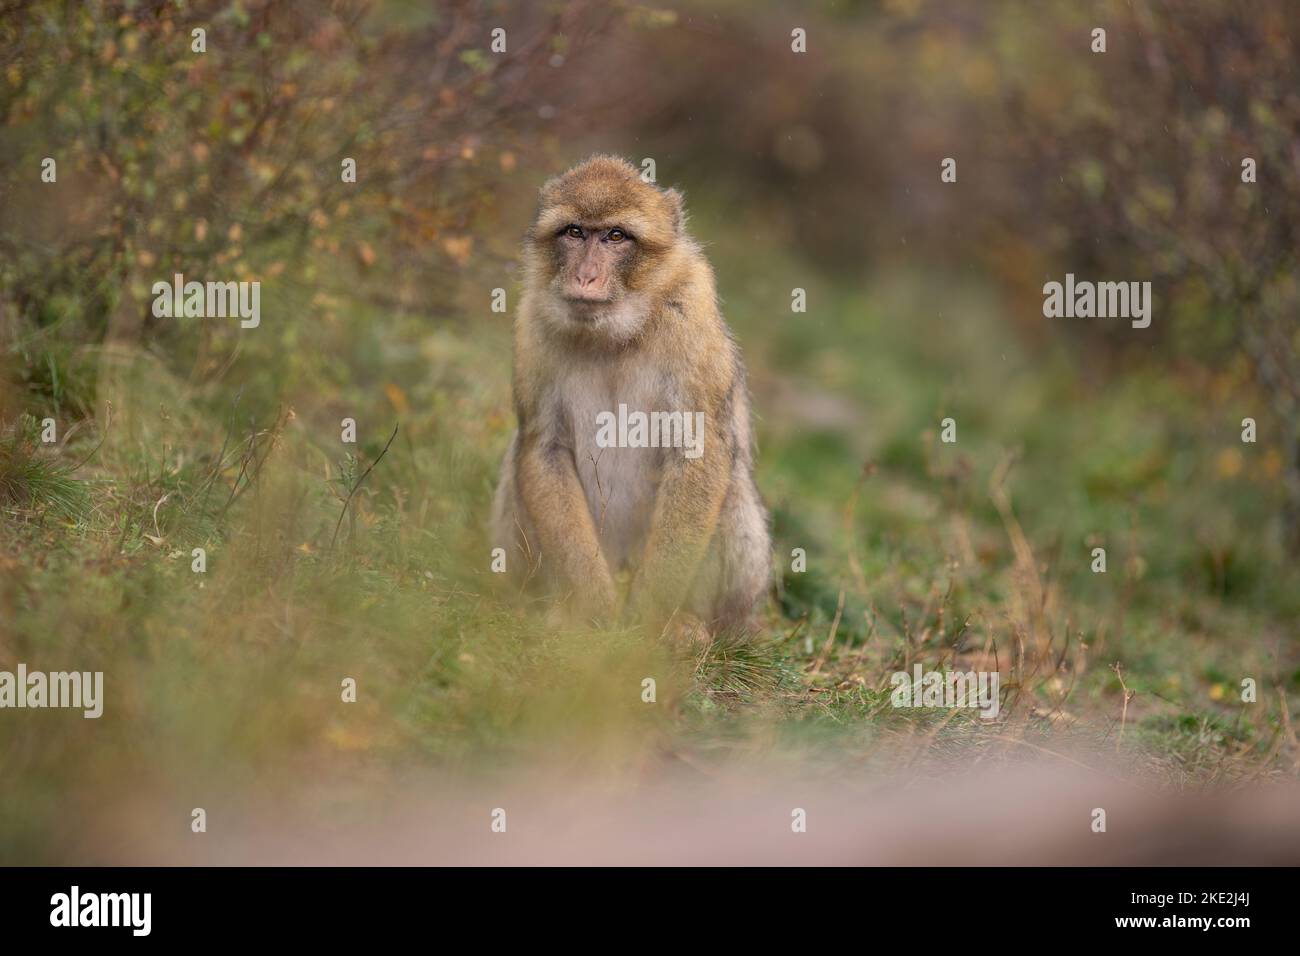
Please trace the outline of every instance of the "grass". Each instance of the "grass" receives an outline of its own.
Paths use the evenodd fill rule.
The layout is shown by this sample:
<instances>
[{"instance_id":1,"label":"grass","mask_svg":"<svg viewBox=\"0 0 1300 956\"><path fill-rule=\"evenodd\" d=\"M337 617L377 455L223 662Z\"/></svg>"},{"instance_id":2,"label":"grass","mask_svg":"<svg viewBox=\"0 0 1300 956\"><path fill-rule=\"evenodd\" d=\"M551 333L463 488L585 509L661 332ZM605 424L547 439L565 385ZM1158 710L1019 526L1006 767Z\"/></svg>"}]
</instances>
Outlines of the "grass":
<instances>
[{"instance_id":1,"label":"grass","mask_svg":"<svg viewBox=\"0 0 1300 956\"><path fill-rule=\"evenodd\" d=\"M85 511L89 497L82 483L73 477L76 467L43 455L38 449L34 435L40 431L33 419L28 418L19 422L10 435L0 437L0 506L16 517L39 512L74 521Z\"/></svg>"},{"instance_id":2,"label":"grass","mask_svg":"<svg viewBox=\"0 0 1300 956\"><path fill-rule=\"evenodd\" d=\"M630 780L669 759L697 767L759 755L902 773L924 754L1061 753L1122 760L1179 788L1295 775L1300 754L1290 719L1300 693L1300 571L1279 552L1274 529L1280 460L1270 444L1241 445L1231 425L1255 407L1241 369L1171 369L1122 361L1102 372L1062 343L1031 346L1005 322L1005 306L972 276L823 276L777 249L740 246L748 230L703 207L694 218L714 260L729 317L747 354L759 422L759 483L773 512L779 580L761 637L679 654L631 630L569 630L495 585L483 530L497 465L510 431L507 316L476 322L378 314L362 300L300 320L268 320L224 373L197 376L146 351L48 348L39 371L14 352L29 414L0 439L0 665L105 671L108 701L99 722L59 713L8 715L0 753L8 810L0 815L0 855L13 862L76 858L66 816L141 789L171 794L188 811L210 787L282 793L348 773L377 792L400 767L493 773L522 760ZM1002 716L890 707L889 675L921 662L930 667L1001 669ZM86 404L97 412L54 450L37 449L31 428L48 412L65 420ZM809 287L809 313L789 313L789 288ZM342 418L358 421L358 444L340 442ZM1257 681L1258 703L1240 702L1243 677ZM1092 547L1107 549L1107 573L1092 572ZM939 441L943 418L956 419L957 443ZM341 703L343 679L357 681L357 703ZM807 571L790 570L793 549L805 550ZM642 701L645 677L655 678L655 706Z\"/></svg>"}]
</instances>

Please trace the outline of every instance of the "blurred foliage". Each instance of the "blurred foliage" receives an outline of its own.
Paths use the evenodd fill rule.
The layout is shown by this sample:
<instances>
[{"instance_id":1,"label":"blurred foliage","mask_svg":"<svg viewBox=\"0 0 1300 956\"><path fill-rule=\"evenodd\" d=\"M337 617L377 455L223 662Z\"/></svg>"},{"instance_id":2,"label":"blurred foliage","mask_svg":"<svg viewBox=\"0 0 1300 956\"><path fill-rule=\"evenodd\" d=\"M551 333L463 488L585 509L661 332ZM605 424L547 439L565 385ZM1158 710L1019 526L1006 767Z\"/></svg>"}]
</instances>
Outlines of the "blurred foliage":
<instances>
[{"instance_id":1,"label":"blurred foliage","mask_svg":"<svg viewBox=\"0 0 1300 956\"><path fill-rule=\"evenodd\" d=\"M198 386L223 376L234 356L240 331L229 324L154 318L151 284L181 272L189 279L262 280L271 310L288 308L329 318L354 288L352 277L374 271L388 278L365 295L386 310L426 312L429 303L453 300L456 272L477 255L475 223L494 206L496 181L537 150L540 105L530 75L598 29L605 16L584 3L511 12L510 57L472 56L504 8L497 4L250 3L6 2L0 30L0 328L25 369L42 368L71 343L147 343ZM84 416L86 394L65 394L48 380L42 390L51 409ZM278 321L278 336L250 340L269 352L301 346L293 323ZM57 185L40 180L45 157L56 160ZM332 269L306 260L309 249L328 254ZM343 160L355 160L357 183L343 181ZM194 30L205 30L205 52L195 52ZM273 408L271 391L248 397Z\"/></svg>"}]
</instances>

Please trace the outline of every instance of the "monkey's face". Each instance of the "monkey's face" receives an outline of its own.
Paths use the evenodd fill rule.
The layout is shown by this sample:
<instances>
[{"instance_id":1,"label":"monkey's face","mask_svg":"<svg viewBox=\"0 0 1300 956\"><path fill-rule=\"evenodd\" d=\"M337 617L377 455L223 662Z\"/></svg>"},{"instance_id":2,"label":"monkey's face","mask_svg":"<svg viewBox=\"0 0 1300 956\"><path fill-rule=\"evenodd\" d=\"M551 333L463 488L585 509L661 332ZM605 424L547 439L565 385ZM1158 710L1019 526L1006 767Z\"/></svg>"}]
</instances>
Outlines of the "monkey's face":
<instances>
[{"instance_id":1,"label":"monkey's face","mask_svg":"<svg viewBox=\"0 0 1300 956\"><path fill-rule=\"evenodd\" d=\"M626 294L628 277L636 255L636 238L619 224L574 222L563 225L555 236L555 259L557 267L553 285L554 291L576 307L575 314L583 318L583 305L594 306L615 303Z\"/></svg>"},{"instance_id":2,"label":"monkey's face","mask_svg":"<svg viewBox=\"0 0 1300 956\"><path fill-rule=\"evenodd\" d=\"M683 231L682 196L673 190L664 190L642 180L634 166L616 157L596 156L543 185L541 190L538 216L524 243L530 290L546 295L552 306L544 310L553 329L563 334L576 333L582 338L624 342L639 334L647 311L640 306L655 289L672 281L674 255L687 241Z\"/></svg>"}]
</instances>

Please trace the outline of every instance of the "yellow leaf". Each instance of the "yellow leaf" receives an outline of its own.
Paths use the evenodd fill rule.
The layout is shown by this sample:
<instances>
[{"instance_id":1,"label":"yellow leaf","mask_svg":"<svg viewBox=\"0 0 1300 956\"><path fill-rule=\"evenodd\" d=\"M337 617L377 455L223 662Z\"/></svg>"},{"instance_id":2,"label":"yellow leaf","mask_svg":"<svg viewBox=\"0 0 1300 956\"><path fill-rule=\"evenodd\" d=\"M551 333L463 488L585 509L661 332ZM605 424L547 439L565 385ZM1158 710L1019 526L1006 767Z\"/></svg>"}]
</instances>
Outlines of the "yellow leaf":
<instances>
[{"instance_id":1,"label":"yellow leaf","mask_svg":"<svg viewBox=\"0 0 1300 956\"><path fill-rule=\"evenodd\" d=\"M460 266L466 265L472 253L473 241L473 236L464 236L460 237L448 237L443 240L443 247L447 254Z\"/></svg>"},{"instance_id":2,"label":"yellow leaf","mask_svg":"<svg viewBox=\"0 0 1300 956\"><path fill-rule=\"evenodd\" d=\"M403 415L409 412L409 403L406 395L402 389L394 383L389 383L385 385L385 392L390 402L398 413Z\"/></svg>"},{"instance_id":3,"label":"yellow leaf","mask_svg":"<svg viewBox=\"0 0 1300 956\"><path fill-rule=\"evenodd\" d=\"M1283 468L1283 460L1281 454L1274 448L1269 448L1265 453L1261 467L1264 476L1270 479L1275 479L1279 477Z\"/></svg>"},{"instance_id":4,"label":"yellow leaf","mask_svg":"<svg viewBox=\"0 0 1300 956\"><path fill-rule=\"evenodd\" d=\"M1219 452L1216 461L1217 472L1220 477L1231 478L1239 474L1242 467L1242 457L1240 451L1234 448L1225 448Z\"/></svg>"}]
</instances>

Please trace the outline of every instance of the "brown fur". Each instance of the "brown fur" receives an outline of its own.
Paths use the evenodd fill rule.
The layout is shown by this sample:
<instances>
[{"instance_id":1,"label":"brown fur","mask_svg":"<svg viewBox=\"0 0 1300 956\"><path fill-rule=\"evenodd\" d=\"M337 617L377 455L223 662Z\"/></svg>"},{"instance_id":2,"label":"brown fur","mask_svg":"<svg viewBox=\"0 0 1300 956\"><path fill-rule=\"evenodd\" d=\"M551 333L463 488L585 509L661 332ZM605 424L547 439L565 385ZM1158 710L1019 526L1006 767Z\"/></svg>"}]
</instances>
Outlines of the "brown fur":
<instances>
[{"instance_id":1,"label":"brown fur","mask_svg":"<svg viewBox=\"0 0 1300 956\"><path fill-rule=\"evenodd\" d=\"M633 573L627 606L634 616L658 626L681 610L722 626L745 626L767 586L771 560L767 520L754 483L748 397L738 350L719 312L712 269L686 229L681 195L643 182L634 167L620 159L598 155L541 187L539 213L524 242L525 288L515 326L514 395L519 427L503 465L494 511L494 544L507 548L509 568L570 597L583 616L612 617L619 603L614 574L625 568ZM704 412L703 454L693 460L674 448L593 449L596 411L614 412L622 401L635 411ZM576 270L582 265L589 276L600 270L606 297L595 303L573 299ZM628 244L600 240L615 226L634 237ZM581 226L585 239L567 237L569 225Z\"/></svg>"}]
</instances>

